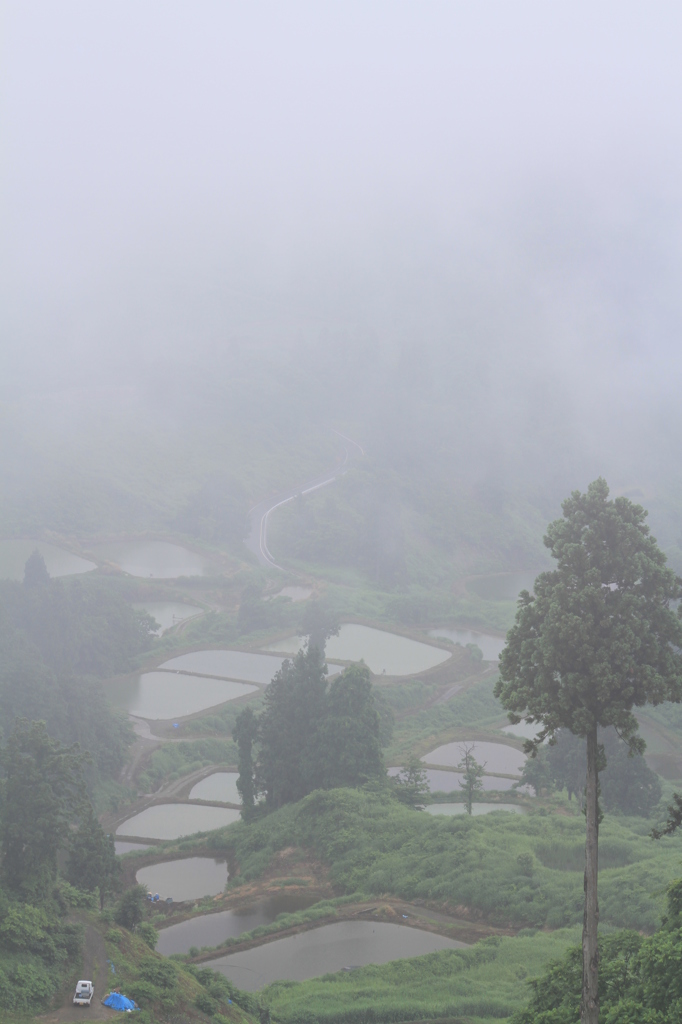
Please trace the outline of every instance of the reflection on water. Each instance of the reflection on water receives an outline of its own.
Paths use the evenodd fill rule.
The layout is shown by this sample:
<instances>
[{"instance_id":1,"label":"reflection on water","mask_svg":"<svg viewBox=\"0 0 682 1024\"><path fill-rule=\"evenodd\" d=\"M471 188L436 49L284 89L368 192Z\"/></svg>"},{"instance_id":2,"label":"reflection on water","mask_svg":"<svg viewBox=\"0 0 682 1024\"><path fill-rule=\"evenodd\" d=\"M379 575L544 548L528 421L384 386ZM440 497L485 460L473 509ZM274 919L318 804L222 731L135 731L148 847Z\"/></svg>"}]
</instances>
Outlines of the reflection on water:
<instances>
[{"instance_id":1,"label":"reflection on water","mask_svg":"<svg viewBox=\"0 0 682 1024\"><path fill-rule=\"evenodd\" d=\"M43 555L49 576L57 577L84 573L96 568L95 563L82 558L48 543L30 540L9 539L0 541L0 578L23 581L25 564L32 553L37 549Z\"/></svg>"},{"instance_id":2,"label":"reflection on water","mask_svg":"<svg viewBox=\"0 0 682 1024\"><path fill-rule=\"evenodd\" d=\"M115 853L118 855L122 855L129 852L142 851L150 848L149 844L124 841L114 841Z\"/></svg>"},{"instance_id":3,"label":"reflection on water","mask_svg":"<svg viewBox=\"0 0 682 1024\"><path fill-rule=\"evenodd\" d=\"M485 599L494 601L505 600L515 601L521 590L533 591L535 579L542 570L531 571L527 570L517 572L505 573L479 577L467 581L466 586L467 590Z\"/></svg>"},{"instance_id":4,"label":"reflection on water","mask_svg":"<svg viewBox=\"0 0 682 1024\"><path fill-rule=\"evenodd\" d=\"M135 577L170 578L205 575L209 569L205 558L183 547L170 543L159 541L132 542L122 541L94 546L93 551L98 558L112 563L125 572Z\"/></svg>"},{"instance_id":5,"label":"reflection on water","mask_svg":"<svg viewBox=\"0 0 682 1024\"><path fill-rule=\"evenodd\" d=\"M440 792L449 793L454 791L461 792L461 787L459 783L464 776L460 773L434 769L425 769L430 792ZM512 789L515 779L502 778L494 776L484 775L481 779L484 791L504 791ZM397 767L388 769L388 775L395 776L401 770Z\"/></svg>"},{"instance_id":6,"label":"reflection on water","mask_svg":"<svg viewBox=\"0 0 682 1024\"><path fill-rule=\"evenodd\" d=\"M527 814L526 809L520 806L513 804L506 804L502 803L498 804L474 803L472 806L472 815L476 816L488 814L497 811L505 811L520 814ZM452 816L466 813L466 806L462 803L443 803L439 804L430 804L425 808L426 812L432 815L441 815Z\"/></svg>"},{"instance_id":7,"label":"reflection on water","mask_svg":"<svg viewBox=\"0 0 682 1024\"><path fill-rule=\"evenodd\" d=\"M158 893L163 900L170 897L175 901L193 900L222 893L227 882L228 874L226 862L204 857L193 857L179 860L169 861L145 866L139 869L136 875L136 881L154 894Z\"/></svg>"},{"instance_id":8,"label":"reflection on water","mask_svg":"<svg viewBox=\"0 0 682 1024\"><path fill-rule=\"evenodd\" d=\"M116 830L117 835L165 840L172 839L202 831L208 831L223 827L239 819L241 813L235 809L186 804L161 804L152 806L124 821Z\"/></svg>"},{"instance_id":9,"label":"reflection on water","mask_svg":"<svg viewBox=\"0 0 682 1024\"><path fill-rule=\"evenodd\" d=\"M152 616L164 631L181 622L203 611L200 607L178 602L166 602L150 601L148 602L134 603L133 607L141 611L145 611Z\"/></svg>"},{"instance_id":10,"label":"reflection on water","mask_svg":"<svg viewBox=\"0 0 682 1024\"><path fill-rule=\"evenodd\" d=\"M241 804L241 797L237 789L236 783L238 778L238 772L216 772L203 779L192 788L189 795L190 799L200 799L210 801L217 801L236 804Z\"/></svg>"},{"instance_id":11,"label":"reflection on water","mask_svg":"<svg viewBox=\"0 0 682 1024\"><path fill-rule=\"evenodd\" d=\"M418 956L444 949L463 948L465 944L439 935L400 925L371 921L342 921L270 942L258 947L205 962L206 966L221 972L238 987L248 991L256 991L277 980L303 980L342 970L347 967L386 963L401 958Z\"/></svg>"},{"instance_id":12,"label":"reflection on water","mask_svg":"<svg viewBox=\"0 0 682 1024\"><path fill-rule=\"evenodd\" d=\"M197 651L181 655L165 662L159 667L188 672L195 672L258 683L265 685L270 683L275 673L280 669L283 659L270 655L231 650L218 649Z\"/></svg>"},{"instance_id":13,"label":"reflection on water","mask_svg":"<svg viewBox=\"0 0 682 1024\"><path fill-rule=\"evenodd\" d=\"M140 718L156 720L178 718L204 710L238 698L255 691L256 687L246 684L217 679L210 679L167 672L149 672L137 677L121 679L106 684L105 692L111 702Z\"/></svg>"},{"instance_id":14,"label":"reflection on water","mask_svg":"<svg viewBox=\"0 0 682 1024\"><path fill-rule=\"evenodd\" d=\"M485 763L487 772L506 774L521 774L526 758L524 753L507 744L466 740L462 740L443 745L423 756L421 760L428 764L437 764L456 767L462 761L464 744L473 746L472 752L475 759L480 765Z\"/></svg>"},{"instance_id":15,"label":"reflection on water","mask_svg":"<svg viewBox=\"0 0 682 1024\"><path fill-rule=\"evenodd\" d=\"M339 636L329 638L326 645L326 657L346 661L364 661L376 676L385 673L390 676L409 675L434 667L451 657L450 652L392 633L353 623L347 623L341 626ZM296 653L305 641L303 637L290 637L268 645L267 650L276 650L288 653Z\"/></svg>"},{"instance_id":16,"label":"reflection on water","mask_svg":"<svg viewBox=\"0 0 682 1024\"><path fill-rule=\"evenodd\" d=\"M283 893L240 908L196 917L161 930L156 948L162 955L169 955L173 953L187 953L191 947L217 946L229 938L233 938L263 925L271 924L280 914L293 913L308 908L318 901L319 897L314 895Z\"/></svg>"},{"instance_id":17,"label":"reflection on water","mask_svg":"<svg viewBox=\"0 0 682 1024\"><path fill-rule=\"evenodd\" d=\"M431 630L428 635L436 639L440 637L465 646L471 643L476 644L482 651L484 661L496 661L506 642L503 637L467 629L452 629L440 628Z\"/></svg>"}]
</instances>

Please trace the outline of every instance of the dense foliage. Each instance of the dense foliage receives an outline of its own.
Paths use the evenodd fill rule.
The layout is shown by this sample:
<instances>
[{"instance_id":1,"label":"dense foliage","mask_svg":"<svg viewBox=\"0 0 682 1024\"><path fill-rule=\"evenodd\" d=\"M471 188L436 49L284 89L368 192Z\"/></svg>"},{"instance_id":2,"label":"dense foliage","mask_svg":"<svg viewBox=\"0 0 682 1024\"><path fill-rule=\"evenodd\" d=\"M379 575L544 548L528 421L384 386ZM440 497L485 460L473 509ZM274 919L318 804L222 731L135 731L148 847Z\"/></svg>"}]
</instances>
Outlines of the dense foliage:
<instances>
[{"instance_id":1,"label":"dense foliage","mask_svg":"<svg viewBox=\"0 0 682 1024\"><path fill-rule=\"evenodd\" d=\"M613 729L599 730L598 736L603 750L599 779L601 807L607 812L615 811L649 817L662 797L661 779L648 766L643 756L631 750ZM570 799L575 795L582 799L585 780L586 742L563 728L556 733L556 744L540 746L535 757L527 758L519 785L531 785L538 794L542 791L566 790Z\"/></svg>"},{"instance_id":2,"label":"dense foliage","mask_svg":"<svg viewBox=\"0 0 682 1024\"><path fill-rule=\"evenodd\" d=\"M380 723L368 669L362 664L353 665L329 684L323 653L319 646L311 645L285 661L266 691L263 710L257 720L249 707L237 719L234 736L239 744L240 792L253 796L263 792L268 809L299 800L315 789L359 785L385 776L380 746ZM251 750L256 738L259 744L258 757L254 760ZM249 801L246 814L252 805Z\"/></svg>"},{"instance_id":3,"label":"dense foliage","mask_svg":"<svg viewBox=\"0 0 682 1024\"><path fill-rule=\"evenodd\" d=\"M678 1024L682 1019L682 976L680 972L682 961L682 880L668 886L668 913L659 932L647 938L629 930L600 938L600 967L599 990L600 1018L605 1024ZM529 1007L513 1016L513 1024L574 1024L578 1015L582 975L582 954L578 947L567 952L563 960L553 963L541 979L531 982L533 994Z\"/></svg>"},{"instance_id":4,"label":"dense foliage","mask_svg":"<svg viewBox=\"0 0 682 1024\"><path fill-rule=\"evenodd\" d=\"M478 817L463 815L451 817L417 813L382 793L347 789L315 792L296 804L288 805L249 825L238 822L211 838L211 848L230 855L238 869L231 877L231 886L249 882L264 873L279 850L292 845L308 849L328 867L330 880L340 893L363 892L374 897L390 893L406 900L425 899L448 905L459 917L464 912L500 925L556 928L580 923L583 905L584 819L577 809L574 817L536 813L526 816L501 812ZM658 895L679 866L675 839L652 843L646 823L637 818L617 819L607 817L600 828L601 919L604 924L650 930L658 926L660 913Z\"/></svg>"},{"instance_id":5,"label":"dense foliage","mask_svg":"<svg viewBox=\"0 0 682 1024\"><path fill-rule=\"evenodd\" d=\"M68 744L77 742L92 754L93 765L102 777L114 777L122 767L131 731L124 717L113 711L106 701L103 686L97 677L129 670L150 641L152 620L133 609L105 580L51 580L39 555L30 558L24 583L0 580L0 738L9 734L16 718L42 719L52 737Z\"/></svg>"}]
</instances>

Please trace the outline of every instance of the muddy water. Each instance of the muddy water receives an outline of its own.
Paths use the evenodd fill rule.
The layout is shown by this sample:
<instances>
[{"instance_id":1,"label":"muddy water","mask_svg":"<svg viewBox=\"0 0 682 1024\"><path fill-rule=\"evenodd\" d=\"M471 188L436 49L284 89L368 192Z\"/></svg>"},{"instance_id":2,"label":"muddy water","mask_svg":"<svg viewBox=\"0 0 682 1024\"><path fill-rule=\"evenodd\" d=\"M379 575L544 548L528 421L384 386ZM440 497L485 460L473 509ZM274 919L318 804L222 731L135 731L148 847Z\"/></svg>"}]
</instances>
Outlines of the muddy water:
<instances>
[{"instance_id":1,"label":"muddy water","mask_svg":"<svg viewBox=\"0 0 682 1024\"><path fill-rule=\"evenodd\" d=\"M190 799L198 799L237 804L241 804L241 797L237 789L236 783L238 778L238 772L217 772L208 776L196 784L189 793Z\"/></svg>"},{"instance_id":2,"label":"muddy water","mask_svg":"<svg viewBox=\"0 0 682 1024\"><path fill-rule=\"evenodd\" d=\"M466 582L466 589L487 600L499 601L503 600L512 601L516 600L520 591L525 589L532 592L536 576L543 570L525 571L506 573L477 577Z\"/></svg>"},{"instance_id":3,"label":"muddy water","mask_svg":"<svg viewBox=\"0 0 682 1024\"><path fill-rule=\"evenodd\" d=\"M48 573L53 577L57 577L84 573L96 568L96 564L50 544L39 541L27 540L10 539L0 541L0 579L9 579L23 581L25 564L32 553L37 549L42 555L45 561Z\"/></svg>"},{"instance_id":4,"label":"muddy water","mask_svg":"<svg viewBox=\"0 0 682 1024\"><path fill-rule=\"evenodd\" d=\"M153 617L160 626L162 632L193 616L202 613L202 608L178 602L163 602L149 601L151 602L134 603L133 607L141 611L145 611Z\"/></svg>"},{"instance_id":5,"label":"muddy water","mask_svg":"<svg viewBox=\"0 0 682 1024\"><path fill-rule=\"evenodd\" d=\"M270 683L275 673L280 669L283 659L269 655L230 650L204 650L184 654L164 662L160 668L218 676L266 685Z\"/></svg>"},{"instance_id":6,"label":"muddy water","mask_svg":"<svg viewBox=\"0 0 682 1024\"><path fill-rule=\"evenodd\" d=\"M227 882L228 874L226 862L204 857L194 857L164 862L145 866L136 873L136 881L154 894L158 893L162 900L170 897L175 901L181 901L199 899L205 896L213 896L222 892Z\"/></svg>"},{"instance_id":7,"label":"muddy water","mask_svg":"<svg viewBox=\"0 0 682 1024\"><path fill-rule=\"evenodd\" d=\"M175 544L159 541L127 542L123 541L94 546L93 551L96 557L116 565L124 572L136 577L153 578L173 578L205 575L208 570L207 560L202 556Z\"/></svg>"},{"instance_id":8,"label":"muddy water","mask_svg":"<svg viewBox=\"0 0 682 1024\"><path fill-rule=\"evenodd\" d=\"M421 955L444 949L462 948L465 944L431 933L395 924L369 921L345 921L327 925L292 936L276 940L240 953L236 953L206 962L205 966L218 970L231 980L236 986L248 991L256 991L277 980L303 980L350 967L386 963L392 960Z\"/></svg>"},{"instance_id":9,"label":"muddy water","mask_svg":"<svg viewBox=\"0 0 682 1024\"><path fill-rule=\"evenodd\" d=\"M506 804L502 803L498 804L474 803L472 806L472 815L476 816L488 814L497 811L505 811L518 814L527 814L526 809L515 804ZM466 808L464 804L459 803L430 804L425 808L426 812L432 815L444 815L449 816L462 814L466 813Z\"/></svg>"},{"instance_id":10,"label":"muddy water","mask_svg":"<svg viewBox=\"0 0 682 1024\"><path fill-rule=\"evenodd\" d=\"M425 769L429 788L432 793L439 792L449 793L454 791L461 792L460 782L464 776L460 773L434 769ZM482 780L484 791L505 791L511 789L515 780L493 776L483 775ZM393 776L397 775L400 769L396 767L388 769L388 775Z\"/></svg>"},{"instance_id":11,"label":"muddy water","mask_svg":"<svg viewBox=\"0 0 682 1024\"><path fill-rule=\"evenodd\" d=\"M106 684L105 691L110 701L117 706L125 709L128 713L143 719L162 720L187 716L238 698L255 691L256 687L247 684L218 679L211 679L168 672L149 672L136 677L117 680Z\"/></svg>"},{"instance_id":12,"label":"muddy water","mask_svg":"<svg viewBox=\"0 0 682 1024\"><path fill-rule=\"evenodd\" d=\"M485 764L487 772L515 775L520 775L526 760L526 755L512 746L502 743L463 740L443 745L424 755L421 760L426 763L457 767L463 758L463 748L465 744L474 746L472 752L475 759L480 765Z\"/></svg>"},{"instance_id":13,"label":"muddy water","mask_svg":"<svg viewBox=\"0 0 682 1024\"><path fill-rule=\"evenodd\" d=\"M504 647L506 642L504 637L479 632L467 629L448 629L443 628L430 630L428 635L436 639L440 637L465 646L469 644L476 644L482 651L484 661L497 661L500 653Z\"/></svg>"},{"instance_id":14,"label":"muddy water","mask_svg":"<svg viewBox=\"0 0 682 1024\"><path fill-rule=\"evenodd\" d=\"M283 893L240 908L196 917L161 930L156 948L163 955L188 952L191 947L218 946L228 938L232 938L261 926L271 924L281 914L298 912L318 902L318 896Z\"/></svg>"},{"instance_id":15,"label":"muddy water","mask_svg":"<svg viewBox=\"0 0 682 1024\"><path fill-rule=\"evenodd\" d=\"M116 830L117 835L165 840L172 839L202 831L208 831L223 827L239 819L241 813L235 809L186 804L161 804L152 806L124 821Z\"/></svg>"},{"instance_id":16,"label":"muddy water","mask_svg":"<svg viewBox=\"0 0 682 1024\"><path fill-rule=\"evenodd\" d=\"M450 652L392 633L353 623L342 624L338 637L331 637L326 644L326 657L343 661L364 661L375 675L386 674L390 676L408 675L423 671L442 663L452 656ZM288 653L296 653L304 642L302 637L290 637L267 646L266 650L276 650Z\"/></svg>"}]
</instances>

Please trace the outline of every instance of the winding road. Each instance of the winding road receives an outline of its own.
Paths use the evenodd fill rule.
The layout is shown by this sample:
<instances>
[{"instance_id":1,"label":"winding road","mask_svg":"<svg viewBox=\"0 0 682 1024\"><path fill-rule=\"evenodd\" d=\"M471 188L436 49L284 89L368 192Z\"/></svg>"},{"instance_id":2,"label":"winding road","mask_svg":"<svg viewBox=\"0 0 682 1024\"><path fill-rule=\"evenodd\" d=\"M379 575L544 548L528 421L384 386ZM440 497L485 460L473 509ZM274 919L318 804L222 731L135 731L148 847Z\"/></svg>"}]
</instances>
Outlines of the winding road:
<instances>
[{"instance_id":1,"label":"winding road","mask_svg":"<svg viewBox=\"0 0 682 1024\"><path fill-rule=\"evenodd\" d=\"M256 557L261 565L285 571L273 558L267 546L267 534L268 518L275 509L290 502L299 495L305 495L332 483L339 477L346 473L354 459L365 455L364 449L356 442L337 431L333 431L344 443L345 456L343 462L335 468L292 489L260 502L250 510L250 534L244 542L247 547Z\"/></svg>"}]
</instances>

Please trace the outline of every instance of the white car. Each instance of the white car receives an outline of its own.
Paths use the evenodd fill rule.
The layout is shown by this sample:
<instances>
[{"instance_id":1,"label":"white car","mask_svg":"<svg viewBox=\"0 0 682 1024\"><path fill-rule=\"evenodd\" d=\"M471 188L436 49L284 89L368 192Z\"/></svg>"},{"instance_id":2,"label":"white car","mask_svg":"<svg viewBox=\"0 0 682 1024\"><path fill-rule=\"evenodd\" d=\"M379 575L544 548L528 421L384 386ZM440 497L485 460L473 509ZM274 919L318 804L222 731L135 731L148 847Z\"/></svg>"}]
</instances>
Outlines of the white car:
<instances>
[{"instance_id":1,"label":"white car","mask_svg":"<svg viewBox=\"0 0 682 1024\"><path fill-rule=\"evenodd\" d=\"M75 994L73 998L73 1005L90 1006L94 993L94 987L92 982L88 980L79 980L77 984Z\"/></svg>"}]
</instances>

